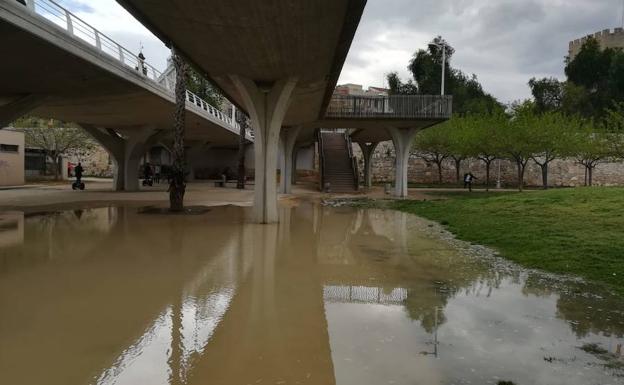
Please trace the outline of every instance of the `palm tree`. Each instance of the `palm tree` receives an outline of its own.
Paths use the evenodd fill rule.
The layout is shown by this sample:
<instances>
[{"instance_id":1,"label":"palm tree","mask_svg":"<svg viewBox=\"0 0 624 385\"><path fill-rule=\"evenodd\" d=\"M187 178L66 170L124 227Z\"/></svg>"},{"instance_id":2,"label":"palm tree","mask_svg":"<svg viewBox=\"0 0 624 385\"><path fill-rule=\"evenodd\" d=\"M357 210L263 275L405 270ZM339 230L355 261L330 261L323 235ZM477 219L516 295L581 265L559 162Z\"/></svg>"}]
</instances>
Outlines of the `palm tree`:
<instances>
[{"instance_id":1,"label":"palm tree","mask_svg":"<svg viewBox=\"0 0 624 385\"><path fill-rule=\"evenodd\" d=\"M172 55L175 71L176 69L176 81L175 90L176 102L174 116L174 142L172 150L173 160L172 171L169 189L170 211L179 212L184 210L184 198L186 186L185 173L185 149L184 145L185 129L185 122L186 84L186 80L188 68L186 63L182 57L173 49Z\"/></svg>"}]
</instances>

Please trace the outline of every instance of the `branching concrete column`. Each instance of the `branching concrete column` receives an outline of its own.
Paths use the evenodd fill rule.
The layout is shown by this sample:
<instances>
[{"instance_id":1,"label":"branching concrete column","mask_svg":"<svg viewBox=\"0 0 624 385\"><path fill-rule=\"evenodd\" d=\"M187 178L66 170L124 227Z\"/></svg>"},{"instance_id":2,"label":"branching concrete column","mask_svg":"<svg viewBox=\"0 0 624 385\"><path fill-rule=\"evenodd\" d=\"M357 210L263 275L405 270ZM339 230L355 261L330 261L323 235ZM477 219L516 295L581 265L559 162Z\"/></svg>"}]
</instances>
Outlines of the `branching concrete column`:
<instances>
[{"instance_id":1,"label":"branching concrete column","mask_svg":"<svg viewBox=\"0 0 624 385\"><path fill-rule=\"evenodd\" d=\"M45 99L45 96L33 94L29 94L17 98L6 104L0 106L0 129L4 128L10 123L31 111L43 103Z\"/></svg>"},{"instance_id":2,"label":"branching concrete column","mask_svg":"<svg viewBox=\"0 0 624 385\"><path fill-rule=\"evenodd\" d=\"M280 169L280 193L285 194L290 194L292 190L293 173L296 172L296 166L293 160L295 153L294 149L297 137L302 127L298 126L297 127L283 128L280 133L280 146L281 150Z\"/></svg>"},{"instance_id":3,"label":"branching concrete column","mask_svg":"<svg viewBox=\"0 0 624 385\"><path fill-rule=\"evenodd\" d=\"M414 128L404 129L393 127L388 127L388 131L390 134L394 143L396 159L395 186L395 196L404 198L408 196L408 167L411 145L418 130Z\"/></svg>"},{"instance_id":4,"label":"branching concrete column","mask_svg":"<svg viewBox=\"0 0 624 385\"><path fill-rule=\"evenodd\" d=\"M138 130L132 130L132 134L125 138L121 136L112 129L107 129L103 130L93 126L82 124L82 128L106 149L111 156L113 161L115 170L114 175L113 189L116 191L139 191L139 166L141 158L147 149L162 137L162 133L157 132L150 128L145 128Z\"/></svg>"},{"instance_id":5,"label":"branching concrete column","mask_svg":"<svg viewBox=\"0 0 624 385\"><path fill-rule=\"evenodd\" d=\"M364 160L364 175L365 187L370 188L372 187L372 161L374 152L379 143L377 142L368 143L358 142L362 152Z\"/></svg>"},{"instance_id":6,"label":"branching concrete column","mask_svg":"<svg viewBox=\"0 0 624 385\"><path fill-rule=\"evenodd\" d=\"M283 120L288 108L292 94L297 82L295 78L282 79L269 86L262 86L249 79L233 75L231 79L241 95L250 117L255 131L255 179L254 202L254 220L258 223L278 223L276 174L279 136Z\"/></svg>"},{"instance_id":7,"label":"branching concrete column","mask_svg":"<svg viewBox=\"0 0 624 385\"><path fill-rule=\"evenodd\" d=\"M93 126L82 124L81 127L89 134L103 147L104 147L111 157L114 165L114 170L113 191L123 191L125 178L124 174L125 170L125 140L112 130L107 130L103 131Z\"/></svg>"}]
</instances>

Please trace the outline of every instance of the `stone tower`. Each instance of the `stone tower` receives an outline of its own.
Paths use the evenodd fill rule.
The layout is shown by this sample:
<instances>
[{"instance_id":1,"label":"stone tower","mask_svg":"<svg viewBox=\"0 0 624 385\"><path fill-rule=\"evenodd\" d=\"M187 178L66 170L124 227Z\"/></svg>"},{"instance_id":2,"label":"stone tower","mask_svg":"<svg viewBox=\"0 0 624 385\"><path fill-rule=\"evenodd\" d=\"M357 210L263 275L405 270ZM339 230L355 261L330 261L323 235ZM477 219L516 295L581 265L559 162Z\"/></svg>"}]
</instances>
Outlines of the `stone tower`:
<instances>
[{"instance_id":1,"label":"stone tower","mask_svg":"<svg viewBox=\"0 0 624 385\"><path fill-rule=\"evenodd\" d=\"M624 28L616 28L613 30L607 29L570 42L569 45L569 56L571 60L578 54L585 41L590 37L594 37L599 43L603 49L610 48L619 48L624 49Z\"/></svg>"}]
</instances>

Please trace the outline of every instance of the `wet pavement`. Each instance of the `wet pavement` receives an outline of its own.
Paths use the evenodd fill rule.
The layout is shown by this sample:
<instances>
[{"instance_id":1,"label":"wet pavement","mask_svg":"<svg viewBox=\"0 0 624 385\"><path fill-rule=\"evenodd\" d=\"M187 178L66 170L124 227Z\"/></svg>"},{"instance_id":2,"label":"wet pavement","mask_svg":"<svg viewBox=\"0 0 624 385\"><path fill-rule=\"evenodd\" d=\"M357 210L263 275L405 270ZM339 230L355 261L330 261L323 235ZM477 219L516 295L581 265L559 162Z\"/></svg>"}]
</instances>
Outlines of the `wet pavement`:
<instances>
[{"instance_id":1,"label":"wet pavement","mask_svg":"<svg viewBox=\"0 0 624 385\"><path fill-rule=\"evenodd\" d=\"M281 225L255 225L248 222L249 209L231 206L214 207L204 214L184 216L143 214L137 205L66 211L0 213L0 384L22 385L125 384L336 384L340 385L489 384L512 380L516 385L541 384L555 385L624 384L624 299L593 286L521 269L491 256L481 248L450 240L437 226L405 213L303 203L280 208Z\"/></svg>"}]
</instances>

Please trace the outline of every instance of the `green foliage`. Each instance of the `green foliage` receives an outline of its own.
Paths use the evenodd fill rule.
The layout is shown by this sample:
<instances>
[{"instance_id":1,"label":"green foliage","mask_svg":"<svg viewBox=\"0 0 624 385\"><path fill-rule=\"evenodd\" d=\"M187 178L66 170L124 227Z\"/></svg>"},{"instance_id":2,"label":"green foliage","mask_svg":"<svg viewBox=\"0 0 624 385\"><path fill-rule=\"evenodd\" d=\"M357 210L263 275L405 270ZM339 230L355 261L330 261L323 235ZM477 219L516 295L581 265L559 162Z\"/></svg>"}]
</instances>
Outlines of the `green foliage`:
<instances>
[{"instance_id":1,"label":"green foliage","mask_svg":"<svg viewBox=\"0 0 624 385\"><path fill-rule=\"evenodd\" d=\"M409 63L408 68L414 79L403 83L396 72L388 73L387 78L391 94L401 94L405 95L416 94L424 94L435 95L440 93L441 82L442 50L438 45L446 45L446 62L445 66L446 74L446 94L453 95L453 108L455 112L462 115L469 113L492 113L503 109L500 103L492 96L484 91L476 76L477 75L468 76L458 69L452 68L450 63L455 49L439 36L432 41L427 50L420 49L416 51Z\"/></svg>"},{"instance_id":2,"label":"green foliage","mask_svg":"<svg viewBox=\"0 0 624 385\"><path fill-rule=\"evenodd\" d=\"M563 98L564 84L555 78L548 78L538 79L534 78L530 79L529 83L535 102L535 108L538 113L543 113L549 111L556 111L561 110Z\"/></svg>"},{"instance_id":3,"label":"green foliage","mask_svg":"<svg viewBox=\"0 0 624 385\"><path fill-rule=\"evenodd\" d=\"M224 99L223 95L209 82L200 73L193 69L189 68L186 79L187 79L187 89L195 94L208 103L220 110Z\"/></svg>"},{"instance_id":4,"label":"green foliage","mask_svg":"<svg viewBox=\"0 0 624 385\"><path fill-rule=\"evenodd\" d=\"M537 268L553 272L575 274L588 279L609 284L624 293L624 240L620 231L624 226L624 190L619 188L573 189L541 191L528 194L472 194L466 199L467 194L452 195L443 200L428 200L424 202L398 201L392 205L396 209L417 214L436 221L447 221L448 229L464 240L497 248L502 256L531 268Z\"/></svg>"}]
</instances>

